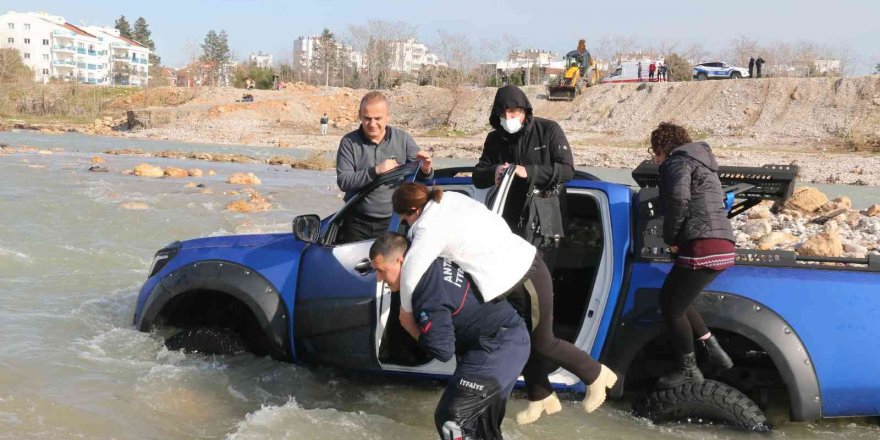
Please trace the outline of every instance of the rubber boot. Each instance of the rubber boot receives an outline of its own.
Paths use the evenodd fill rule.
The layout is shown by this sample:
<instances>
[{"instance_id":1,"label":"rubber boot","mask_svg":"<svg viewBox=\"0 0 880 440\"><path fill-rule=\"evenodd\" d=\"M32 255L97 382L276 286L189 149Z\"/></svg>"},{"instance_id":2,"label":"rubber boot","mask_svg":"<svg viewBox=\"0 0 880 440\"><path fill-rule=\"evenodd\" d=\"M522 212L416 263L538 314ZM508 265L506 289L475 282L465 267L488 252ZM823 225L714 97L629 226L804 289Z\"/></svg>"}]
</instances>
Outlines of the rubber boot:
<instances>
[{"instance_id":1,"label":"rubber boot","mask_svg":"<svg viewBox=\"0 0 880 440\"><path fill-rule=\"evenodd\" d=\"M596 410L606 400L606 389L613 387L617 380L617 375L605 365L601 365L600 373L597 379L591 384L587 385L587 395L583 403L585 412L590 413Z\"/></svg>"},{"instance_id":2,"label":"rubber boot","mask_svg":"<svg viewBox=\"0 0 880 440\"><path fill-rule=\"evenodd\" d=\"M526 409L516 414L516 420L519 425L524 425L532 423L538 420L545 411L549 415L561 411L562 407L560 402L555 392L544 399L539 401L531 401Z\"/></svg>"},{"instance_id":3,"label":"rubber boot","mask_svg":"<svg viewBox=\"0 0 880 440\"><path fill-rule=\"evenodd\" d=\"M660 389L671 388L690 382L698 384L703 382L704 378L702 373L699 369L697 365L695 353L692 352L681 356L675 369L670 373L660 378L657 385Z\"/></svg>"},{"instance_id":4,"label":"rubber boot","mask_svg":"<svg viewBox=\"0 0 880 440\"><path fill-rule=\"evenodd\" d=\"M709 367L710 370L725 370L730 368L733 366L733 362L720 345L714 335L711 335L708 339L702 340L698 340L698 348Z\"/></svg>"}]
</instances>

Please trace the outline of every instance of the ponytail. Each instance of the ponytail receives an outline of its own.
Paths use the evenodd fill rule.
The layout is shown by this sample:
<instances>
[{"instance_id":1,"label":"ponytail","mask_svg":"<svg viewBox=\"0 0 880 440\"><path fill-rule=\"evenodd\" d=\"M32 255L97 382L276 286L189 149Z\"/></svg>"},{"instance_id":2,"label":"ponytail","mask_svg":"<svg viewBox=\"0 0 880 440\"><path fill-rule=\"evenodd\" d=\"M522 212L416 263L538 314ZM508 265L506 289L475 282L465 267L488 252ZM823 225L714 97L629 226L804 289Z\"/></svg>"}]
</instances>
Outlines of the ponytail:
<instances>
[{"instance_id":1,"label":"ponytail","mask_svg":"<svg viewBox=\"0 0 880 440\"><path fill-rule=\"evenodd\" d=\"M405 214L416 209L423 209L430 199L436 203L440 203L443 193L443 188L433 188L430 192L424 184L413 182L406 182L396 189L392 196L392 203L393 211L399 215Z\"/></svg>"}]
</instances>

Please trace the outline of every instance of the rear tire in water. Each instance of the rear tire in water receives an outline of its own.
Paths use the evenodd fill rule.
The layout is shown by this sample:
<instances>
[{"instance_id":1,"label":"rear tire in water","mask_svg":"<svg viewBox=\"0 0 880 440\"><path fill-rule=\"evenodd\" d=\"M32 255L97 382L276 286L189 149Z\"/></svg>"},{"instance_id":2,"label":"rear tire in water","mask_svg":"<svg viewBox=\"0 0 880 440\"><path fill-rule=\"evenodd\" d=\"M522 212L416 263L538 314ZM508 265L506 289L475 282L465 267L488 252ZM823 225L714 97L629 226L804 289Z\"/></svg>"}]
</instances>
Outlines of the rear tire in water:
<instances>
[{"instance_id":1,"label":"rear tire in water","mask_svg":"<svg viewBox=\"0 0 880 440\"><path fill-rule=\"evenodd\" d=\"M634 411L637 416L648 418L657 424L672 422L693 422L712 421L755 432L769 432L770 428L762 411L751 399L737 389L723 383L710 380L706 380L701 384L687 383L673 388L653 390L634 405Z\"/></svg>"},{"instance_id":2,"label":"rear tire in water","mask_svg":"<svg viewBox=\"0 0 880 440\"><path fill-rule=\"evenodd\" d=\"M187 353L191 353L195 352L210 355L235 355L248 352L247 345L243 338L234 331L226 328L204 327L197 327L199 328L184 329L165 340L165 346L170 350L182 350Z\"/></svg>"}]
</instances>

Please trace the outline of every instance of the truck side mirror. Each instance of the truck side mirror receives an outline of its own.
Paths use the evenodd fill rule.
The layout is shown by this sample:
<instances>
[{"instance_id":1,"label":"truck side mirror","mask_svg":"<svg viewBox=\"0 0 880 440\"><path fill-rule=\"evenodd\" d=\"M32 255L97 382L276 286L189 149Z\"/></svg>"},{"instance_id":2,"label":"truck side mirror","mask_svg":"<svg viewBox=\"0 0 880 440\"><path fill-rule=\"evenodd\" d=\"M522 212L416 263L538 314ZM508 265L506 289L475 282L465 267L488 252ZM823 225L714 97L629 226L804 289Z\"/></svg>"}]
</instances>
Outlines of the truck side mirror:
<instances>
[{"instance_id":1,"label":"truck side mirror","mask_svg":"<svg viewBox=\"0 0 880 440\"><path fill-rule=\"evenodd\" d=\"M296 238L304 242L313 243L317 242L320 232L321 225L319 216L312 214L308 215L303 215L295 217L292 223L293 233Z\"/></svg>"}]
</instances>

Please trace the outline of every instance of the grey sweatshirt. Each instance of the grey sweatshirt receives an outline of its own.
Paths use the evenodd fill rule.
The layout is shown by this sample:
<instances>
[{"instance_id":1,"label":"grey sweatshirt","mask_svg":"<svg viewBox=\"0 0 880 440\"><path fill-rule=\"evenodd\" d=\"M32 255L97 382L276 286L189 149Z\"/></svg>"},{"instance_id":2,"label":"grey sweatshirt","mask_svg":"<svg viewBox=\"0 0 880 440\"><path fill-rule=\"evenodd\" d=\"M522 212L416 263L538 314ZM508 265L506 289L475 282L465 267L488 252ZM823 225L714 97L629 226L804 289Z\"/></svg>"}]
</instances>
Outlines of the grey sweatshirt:
<instances>
[{"instance_id":1,"label":"grey sweatshirt","mask_svg":"<svg viewBox=\"0 0 880 440\"><path fill-rule=\"evenodd\" d=\"M336 167L338 187L345 192L344 200L347 201L365 187L378 178L375 169L377 164L394 156L399 164L415 162L419 148L412 137L404 131L386 125L386 134L381 143L375 144L364 136L360 128L345 135L340 142L337 154L337 163ZM376 218L387 218L391 216L392 206L391 201L393 189L387 186L374 189L355 209L361 214ZM432 179L433 169L430 175L426 176L419 172L419 178Z\"/></svg>"}]
</instances>

